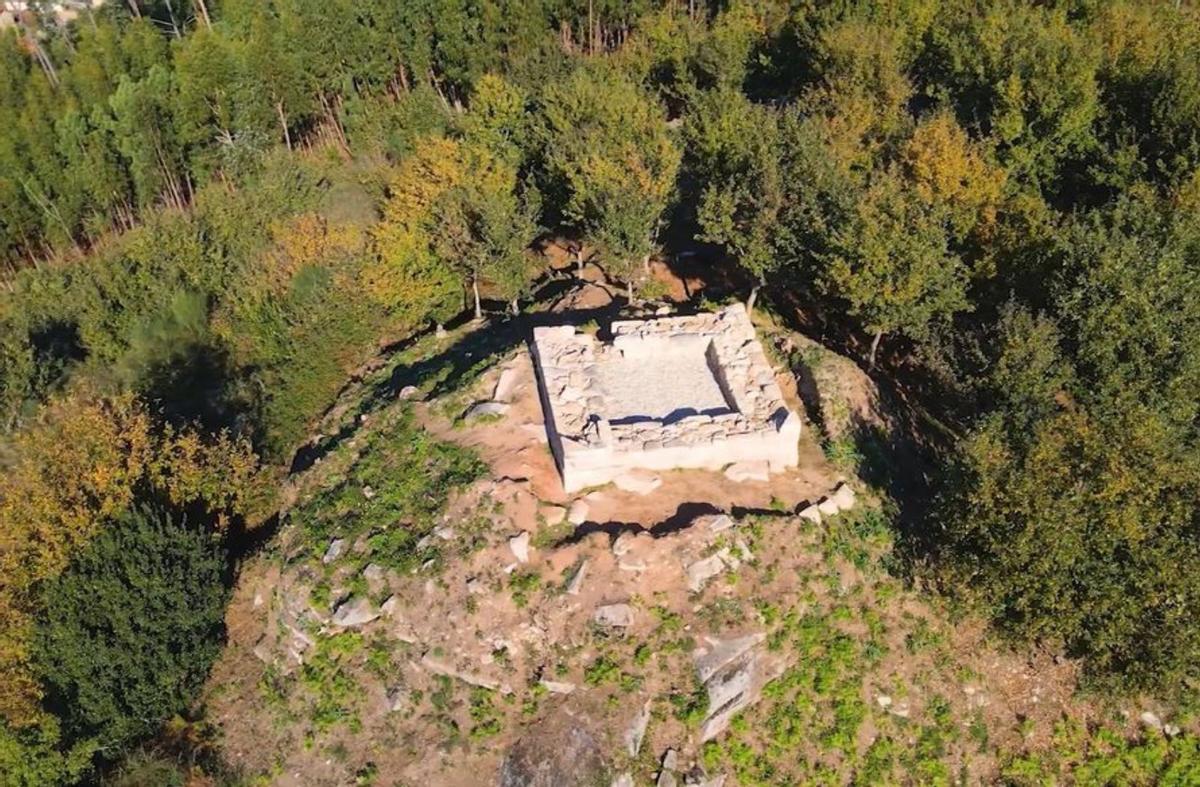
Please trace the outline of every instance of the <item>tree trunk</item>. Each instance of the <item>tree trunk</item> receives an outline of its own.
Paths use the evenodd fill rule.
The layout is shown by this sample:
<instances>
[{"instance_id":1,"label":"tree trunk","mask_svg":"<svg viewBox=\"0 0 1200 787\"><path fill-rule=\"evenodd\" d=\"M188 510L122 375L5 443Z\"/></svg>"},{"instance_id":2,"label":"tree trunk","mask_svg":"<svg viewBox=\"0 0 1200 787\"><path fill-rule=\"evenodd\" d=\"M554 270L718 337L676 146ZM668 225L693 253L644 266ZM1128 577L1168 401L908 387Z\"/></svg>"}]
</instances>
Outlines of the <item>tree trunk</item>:
<instances>
[{"instance_id":1,"label":"tree trunk","mask_svg":"<svg viewBox=\"0 0 1200 787\"><path fill-rule=\"evenodd\" d=\"M202 18L206 27L211 29L212 24L206 4L206 0L196 0Z\"/></svg>"},{"instance_id":2,"label":"tree trunk","mask_svg":"<svg viewBox=\"0 0 1200 787\"><path fill-rule=\"evenodd\" d=\"M348 160L350 156L349 146L339 119L333 105L323 91L318 91L318 96L327 122L331 128L335 140L342 154L343 158Z\"/></svg>"},{"instance_id":3,"label":"tree trunk","mask_svg":"<svg viewBox=\"0 0 1200 787\"><path fill-rule=\"evenodd\" d=\"M746 302L746 309L748 314L752 314L754 309L759 291L761 285L756 284L752 288Z\"/></svg>"},{"instance_id":4,"label":"tree trunk","mask_svg":"<svg viewBox=\"0 0 1200 787\"><path fill-rule=\"evenodd\" d=\"M644 255L642 262L643 271L648 277L650 274L650 255Z\"/></svg>"},{"instance_id":5,"label":"tree trunk","mask_svg":"<svg viewBox=\"0 0 1200 787\"><path fill-rule=\"evenodd\" d=\"M869 369L874 369L876 360L877 353L883 334L883 330L881 329L876 332L871 344L869 356Z\"/></svg>"},{"instance_id":6,"label":"tree trunk","mask_svg":"<svg viewBox=\"0 0 1200 787\"><path fill-rule=\"evenodd\" d=\"M289 152L293 150L292 142L290 136L286 115L282 101L276 101L276 109L278 117L283 133L285 143Z\"/></svg>"},{"instance_id":7,"label":"tree trunk","mask_svg":"<svg viewBox=\"0 0 1200 787\"><path fill-rule=\"evenodd\" d=\"M141 16L140 8L139 8L137 0L128 0L128 5L132 13L135 18L140 18Z\"/></svg>"},{"instance_id":8,"label":"tree trunk","mask_svg":"<svg viewBox=\"0 0 1200 787\"><path fill-rule=\"evenodd\" d=\"M474 300L474 318L476 322L482 321L482 316L481 303L477 276L472 276L472 288Z\"/></svg>"},{"instance_id":9,"label":"tree trunk","mask_svg":"<svg viewBox=\"0 0 1200 787\"><path fill-rule=\"evenodd\" d=\"M51 84L56 88L59 86L60 82L56 69L42 45L35 35L31 34L27 39L32 47L36 60L38 61Z\"/></svg>"},{"instance_id":10,"label":"tree trunk","mask_svg":"<svg viewBox=\"0 0 1200 787\"><path fill-rule=\"evenodd\" d=\"M630 276L627 281L627 298L629 305L634 305L635 302L634 297L634 287L633 278L634 277Z\"/></svg>"},{"instance_id":11,"label":"tree trunk","mask_svg":"<svg viewBox=\"0 0 1200 787\"><path fill-rule=\"evenodd\" d=\"M518 298L514 297L510 303L510 309L511 313L514 317L518 316L520 312Z\"/></svg>"},{"instance_id":12,"label":"tree trunk","mask_svg":"<svg viewBox=\"0 0 1200 787\"><path fill-rule=\"evenodd\" d=\"M582 272L584 265L583 246L579 245L574 250L576 265L576 275L578 278L582 278Z\"/></svg>"},{"instance_id":13,"label":"tree trunk","mask_svg":"<svg viewBox=\"0 0 1200 787\"><path fill-rule=\"evenodd\" d=\"M181 38L181 32L179 27L171 0L166 0L165 4L167 9L173 34L176 39Z\"/></svg>"}]
</instances>

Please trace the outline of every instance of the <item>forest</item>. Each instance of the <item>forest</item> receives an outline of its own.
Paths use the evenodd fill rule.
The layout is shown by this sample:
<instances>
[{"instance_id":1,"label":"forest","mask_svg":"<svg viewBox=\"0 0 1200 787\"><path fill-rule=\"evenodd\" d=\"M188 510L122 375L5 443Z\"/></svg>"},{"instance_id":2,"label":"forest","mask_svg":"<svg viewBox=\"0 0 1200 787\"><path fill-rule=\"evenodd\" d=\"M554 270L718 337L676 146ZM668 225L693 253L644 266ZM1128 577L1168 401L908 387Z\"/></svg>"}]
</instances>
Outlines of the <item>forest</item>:
<instances>
[{"instance_id":1,"label":"forest","mask_svg":"<svg viewBox=\"0 0 1200 787\"><path fill-rule=\"evenodd\" d=\"M245 533L273 517L278 480L347 379L385 347L460 319L501 319L526 307L544 273L535 246L554 237L621 285L629 302L652 296L647 261L681 248L701 248L744 298L838 344L903 401L929 466L895 526L911 575L988 617L1002 637L1081 660L1090 690L1194 698L1200 670L1200 16L1191 3L1120 0L410 0L127 0L58 26L35 9L0 35L0 622L0 784L31 785L86 782L190 705L220 647L223 611Z\"/></svg>"}]
</instances>

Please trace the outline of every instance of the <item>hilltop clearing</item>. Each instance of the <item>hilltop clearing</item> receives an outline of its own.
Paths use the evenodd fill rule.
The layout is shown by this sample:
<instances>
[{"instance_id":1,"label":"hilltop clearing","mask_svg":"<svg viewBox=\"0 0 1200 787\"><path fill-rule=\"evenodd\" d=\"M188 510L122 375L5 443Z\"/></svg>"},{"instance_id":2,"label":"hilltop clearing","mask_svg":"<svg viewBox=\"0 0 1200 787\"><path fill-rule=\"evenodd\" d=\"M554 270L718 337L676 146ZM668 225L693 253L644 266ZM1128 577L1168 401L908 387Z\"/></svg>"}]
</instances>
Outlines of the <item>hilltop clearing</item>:
<instances>
[{"instance_id":1,"label":"hilltop clearing","mask_svg":"<svg viewBox=\"0 0 1200 787\"><path fill-rule=\"evenodd\" d=\"M228 763L280 785L360 784L517 785L655 783L668 764L678 783L731 784L1034 782L1077 768L1127 768L1137 782L1196 773L1194 744L1171 714L1153 706L1157 728L1076 693L1077 665L1044 654L1015 652L989 638L984 621L956 613L894 575L887 498L858 479L849 414L878 412L879 397L853 365L808 344L806 375L827 395L806 403L847 434L819 445L820 430L806 427L799 468L765 482L734 482L719 472L663 472L653 489L604 487L565 497L549 454L527 350L518 344L457 389L424 401L419 388L365 413L361 404L338 409L337 445L296 479L296 499L275 545L245 569L229 611L230 642L211 679L206 705ZM808 505L827 499L844 481L858 493L850 509L814 517ZM470 341L470 333L427 340L445 354ZM795 369L779 366L782 388L796 397ZM772 330L772 347L796 346L801 338ZM472 405L501 400L505 407L481 416Z\"/></svg>"}]
</instances>

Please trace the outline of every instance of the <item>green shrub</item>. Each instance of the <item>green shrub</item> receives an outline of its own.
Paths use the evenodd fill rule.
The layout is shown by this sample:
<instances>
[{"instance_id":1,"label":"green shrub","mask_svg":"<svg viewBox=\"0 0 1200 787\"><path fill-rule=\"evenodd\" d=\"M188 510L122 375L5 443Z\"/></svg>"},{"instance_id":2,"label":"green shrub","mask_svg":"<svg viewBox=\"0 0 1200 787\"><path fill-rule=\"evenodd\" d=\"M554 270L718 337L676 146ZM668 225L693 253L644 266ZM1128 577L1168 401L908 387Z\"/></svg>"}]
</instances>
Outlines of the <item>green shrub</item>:
<instances>
[{"instance_id":1,"label":"green shrub","mask_svg":"<svg viewBox=\"0 0 1200 787\"><path fill-rule=\"evenodd\" d=\"M187 708L197 694L221 646L228 577L224 550L215 537L188 524L183 517L160 508L135 508L103 530L72 562L67 571L44 586L44 615L37 634L36 659L48 703L62 719L65 741L94 740L106 758L114 757L133 741L152 732L168 717Z\"/></svg>"}]
</instances>

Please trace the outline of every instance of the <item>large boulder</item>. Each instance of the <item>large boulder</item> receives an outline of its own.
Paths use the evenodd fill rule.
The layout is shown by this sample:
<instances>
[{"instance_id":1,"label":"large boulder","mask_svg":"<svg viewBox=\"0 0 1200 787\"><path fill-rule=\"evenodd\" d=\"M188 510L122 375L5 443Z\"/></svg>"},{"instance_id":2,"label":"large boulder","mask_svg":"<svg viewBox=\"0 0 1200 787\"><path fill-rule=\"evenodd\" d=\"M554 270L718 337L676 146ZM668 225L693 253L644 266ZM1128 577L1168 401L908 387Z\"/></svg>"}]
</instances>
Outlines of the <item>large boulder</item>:
<instances>
[{"instance_id":1,"label":"large boulder","mask_svg":"<svg viewBox=\"0 0 1200 787\"><path fill-rule=\"evenodd\" d=\"M334 612L330 622L335 626L343 628L356 628L371 622L380 617L380 610L374 606L367 597L352 597L339 604Z\"/></svg>"},{"instance_id":2,"label":"large boulder","mask_svg":"<svg viewBox=\"0 0 1200 787\"><path fill-rule=\"evenodd\" d=\"M609 766L604 760L602 743L584 718L572 715L566 711L560 711L533 728L508 751L501 765L498 781L499 787L590 787L608 783Z\"/></svg>"},{"instance_id":3,"label":"large boulder","mask_svg":"<svg viewBox=\"0 0 1200 787\"><path fill-rule=\"evenodd\" d=\"M710 740L723 732L737 713L757 700L761 688L771 677L761 664L761 644L765 638L761 632L745 636L723 640L708 638L707 644L697 649L693 655L697 677L705 686L709 700L707 714L701 726L700 735L701 743Z\"/></svg>"},{"instance_id":4,"label":"large boulder","mask_svg":"<svg viewBox=\"0 0 1200 787\"><path fill-rule=\"evenodd\" d=\"M634 617L634 610L629 604L620 603L600 606L594 611L593 620L596 624L606 628L627 628L633 625Z\"/></svg>"}]
</instances>

